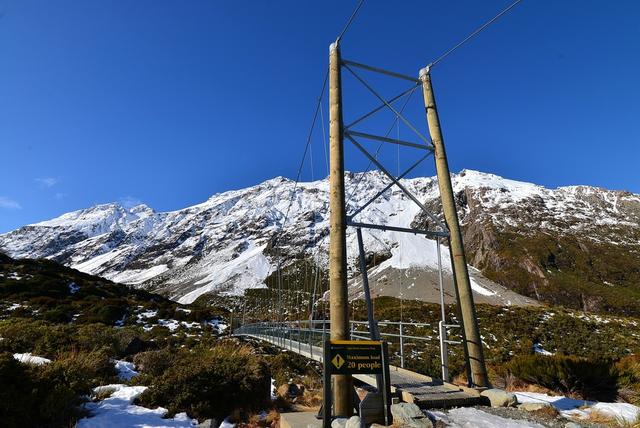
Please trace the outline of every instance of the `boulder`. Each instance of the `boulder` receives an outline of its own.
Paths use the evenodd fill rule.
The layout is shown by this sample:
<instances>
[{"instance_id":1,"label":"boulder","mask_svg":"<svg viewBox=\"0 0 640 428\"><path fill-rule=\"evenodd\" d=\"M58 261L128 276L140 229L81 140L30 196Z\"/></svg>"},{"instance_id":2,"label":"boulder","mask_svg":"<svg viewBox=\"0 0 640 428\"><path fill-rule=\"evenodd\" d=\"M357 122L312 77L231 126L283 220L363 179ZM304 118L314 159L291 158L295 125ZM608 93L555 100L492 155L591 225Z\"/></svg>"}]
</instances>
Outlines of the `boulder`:
<instances>
[{"instance_id":1,"label":"boulder","mask_svg":"<svg viewBox=\"0 0 640 428\"><path fill-rule=\"evenodd\" d=\"M508 392L500 389L488 389L481 392L481 396L489 400L492 407L510 407L514 406L518 404L517 397L513 394Z\"/></svg>"},{"instance_id":2,"label":"boulder","mask_svg":"<svg viewBox=\"0 0 640 428\"><path fill-rule=\"evenodd\" d=\"M403 427L420 428L432 428L434 423L423 413L418 406L412 403L398 403L391 406L391 411L393 418L394 425L398 425Z\"/></svg>"},{"instance_id":3,"label":"boulder","mask_svg":"<svg viewBox=\"0 0 640 428\"><path fill-rule=\"evenodd\" d=\"M196 426L199 428L217 428L220 424L214 419L207 419L202 422L201 422Z\"/></svg>"},{"instance_id":4,"label":"boulder","mask_svg":"<svg viewBox=\"0 0 640 428\"><path fill-rule=\"evenodd\" d=\"M553 406L549 403L543 402L530 402L528 403L524 403L519 405L518 408L522 410L530 412L534 412L542 410Z\"/></svg>"},{"instance_id":5,"label":"boulder","mask_svg":"<svg viewBox=\"0 0 640 428\"><path fill-rule=\"evenodd\" d=\"M337 418L333 420L331 424L331 428L346 428L346 424L348 420L347 418Z\"/></svg>"},{"instance_id":6,"label":"boulder","mask_svg":"<svg viewBox=\"0 0 640 428\"><path fill-rule=\"evenodd\" d=\"M348 419L345 425L345 428L360 428L360 425L361 421L359 416L352 416L352 417Z\"/></svg>"}]
</instances>

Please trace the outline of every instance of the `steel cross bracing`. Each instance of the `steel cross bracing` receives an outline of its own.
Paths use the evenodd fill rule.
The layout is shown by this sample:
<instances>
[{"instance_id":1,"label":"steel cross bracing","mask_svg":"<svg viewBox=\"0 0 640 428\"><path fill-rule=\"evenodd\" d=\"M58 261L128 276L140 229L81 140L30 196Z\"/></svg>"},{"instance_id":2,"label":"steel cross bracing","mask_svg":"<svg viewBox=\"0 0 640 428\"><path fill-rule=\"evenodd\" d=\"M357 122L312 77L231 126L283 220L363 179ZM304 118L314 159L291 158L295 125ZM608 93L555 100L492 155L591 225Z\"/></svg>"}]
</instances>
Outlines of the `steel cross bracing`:
<instances>
[{"instance_id":1,"label":"steel cross bracing","mask_svg":"<svg viewBox=\"0 0 640 428\"><path fill-rule=\"evenodd\" d=\"M343 59L340 66L346 69L370 92L379 100L381 104L344 127L343 132L345 137L368 158L371 163L376 165L391 182L384 188L358 208L354 212L347 215L347 225L359 228L364 228L421 234L433 238L449 237L449 233L445 224L425 207L414 194L409 191L400 181L434 152L434 148L430 141L400 112L392 106L393 102L413 92L422 82L418 79L394 72L348 60ZM368 206L390 189L395 184L410 199L437 225L437 230L431 230L385 225L371 224L355 221L354 218ZM397 177L392 174L363 145L358 142L357 138L379 141L382 143L395 144L427 152L422 157ZM364 121L385 108L389 110L410 129L423 142L417 143L352 130L354 126ZM367 81L354 71L352 67L359 68L391 77L410 81L414 83L410 88L387 100L382 97Z\"/></svg>"}]
</instances>

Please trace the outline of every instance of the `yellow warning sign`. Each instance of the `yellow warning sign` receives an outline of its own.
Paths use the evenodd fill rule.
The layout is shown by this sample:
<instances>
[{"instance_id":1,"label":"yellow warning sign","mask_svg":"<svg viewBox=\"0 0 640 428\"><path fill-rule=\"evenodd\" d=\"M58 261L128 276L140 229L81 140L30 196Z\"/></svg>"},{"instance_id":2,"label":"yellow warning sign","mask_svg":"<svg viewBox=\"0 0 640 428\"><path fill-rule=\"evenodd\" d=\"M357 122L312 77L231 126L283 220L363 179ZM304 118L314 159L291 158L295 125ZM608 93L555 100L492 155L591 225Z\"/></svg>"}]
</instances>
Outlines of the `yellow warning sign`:
<instances>
[{"instance_id":1,"label":"yellow warning sign","mask_svg":"<svg viewBox=\"0 0 640 428\"><path fill-rule=\"evenodd\" d=\"M353 341L331 340L329 343L329 356L326 360L331 362L328 368L332 374L382 374L383 365L382 354L382 343L378 341Z\"/></svg>"},{"instance_id":2,"label":"yellow warning sign","mask_svg":"<svg viewBox=\"0 0 640 428\"><path fill-rule=\"evenodd\" d=\"M337 355L331 361L334 366L339 370L345 362L344 358L339 354L335 354Z\"/></svg>"}]
</instances>

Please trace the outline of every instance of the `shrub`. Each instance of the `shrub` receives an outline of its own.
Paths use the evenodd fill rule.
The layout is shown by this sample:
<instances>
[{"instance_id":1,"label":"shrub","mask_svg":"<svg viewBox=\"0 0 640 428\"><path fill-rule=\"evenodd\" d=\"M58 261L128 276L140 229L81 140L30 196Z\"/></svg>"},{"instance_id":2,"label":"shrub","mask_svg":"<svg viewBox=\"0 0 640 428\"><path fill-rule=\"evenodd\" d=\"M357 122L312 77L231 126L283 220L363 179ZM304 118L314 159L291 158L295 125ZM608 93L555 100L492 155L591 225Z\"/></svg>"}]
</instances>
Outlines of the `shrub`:
<instances>
[{"instance_id":1,"label":"shrub","mask_svg":"<svg viewBox=\"0 0 640 428\"><path fill-rule=\"evenodd\" d=\"M270 358L269 363L271 374L277 386L287 383L291 380L295 383L301 383L304 376L314 374L318 376L310 367L308 361L303 357L297 354L290 352L281 352Z\"/></svg>"},{"instance_id":2,"label":"shrub","mask_svg":"<svg viewBox=\"0 0 640 428\"><path fill-rule=\"evenodd\" d=\"M533 355L522 355L514 358L508 363L507 368L512 375L524 382L537 384L547 388L569 394L576 394L584 399L603 400L611 401L617 397L617 372L611 363L606 361L596 361L572 356L558 355L551 356Z\"/></svg>"},{"instance_id":3,"label":"shrub","mask_svg":"<svg viewBox=\"0 0 640 428\"><path fill-rule=\"evenodd\" d=\"M636 355L628 356L618 361L615 366L618 373L619 397L626 401L637 405L640 404L640 356Z\"/></svg>"},{"instance_id":4,"label":"shrub","mask_svg":"<svg viewBox=\"0 0 640 428\"><path fill-rule=\"evenodd\" d=\"M183 351L176 355L176 362L159 377L155 379L151 385L141 396L139 400L142 405L149 407L163 406L168 408L170 413L186 412L193 418L224 418L235 409L256 410L265 405L269 398L270 386L270 378L268 369L263 359L253 353L249 347L241 346L231 342L219 344L210 349L198 348L191 352Z\"/></svg>"},{"instance_id":5,"label":"shrub","mask_svg":"<svg viewBox=\"0 0 640 428\"><path fill-rule=\"evenodd\" d=\"M41 366L24 364L16 361L10 353L0 353L0 411L3 427L21 427L26 426L49 427L72 426L74 421L80 416L78 406L83 401L82 396L88 395L96 384L114 381L115 369L106 354L98 352L90 353L71 352L52 362Z\"/></svg>"},{"instance_id":6,"label":"shrub","mask_svg":"<svg viewBox=\"0 0 640 428\"><path fill-rule=\"evenodd\" d=\"M157 351L148 351L139 353L134 356L133 360L138 370L144 373L155 377L160 376L170 367L173 365L176 357L175 351L169 348L165 348Z\"/></svg>"},{"instance_id":7,"label":"shrub","mask_svg":"<svg viewBox=\"0 0 640 428\"><path fill-rule=\"evenodd\" d=\"M73 336L69 327L64 325L51 325L45 322L26 319L18 319L4 321L0 323L0 336L4 338L0 343L0 349L11 352L33 352L39 355L51 358L60 350L69 348Z\"/></svg>"},{"instance_id":8,"label":"shrub","mask_svg":"<svg viewBox=\"0 0 640 428\"><path fill-rule=\"evenodd\" d=\"M0 415L2 415L2 424L6 427L12 427L29 426L29 416L33 401L30 395L32 387L31 382L26 372L26 365L20 363L14 359L12 354L7 352L2 352L0 355L0 387Z\"/></svg>"}]
</instances>

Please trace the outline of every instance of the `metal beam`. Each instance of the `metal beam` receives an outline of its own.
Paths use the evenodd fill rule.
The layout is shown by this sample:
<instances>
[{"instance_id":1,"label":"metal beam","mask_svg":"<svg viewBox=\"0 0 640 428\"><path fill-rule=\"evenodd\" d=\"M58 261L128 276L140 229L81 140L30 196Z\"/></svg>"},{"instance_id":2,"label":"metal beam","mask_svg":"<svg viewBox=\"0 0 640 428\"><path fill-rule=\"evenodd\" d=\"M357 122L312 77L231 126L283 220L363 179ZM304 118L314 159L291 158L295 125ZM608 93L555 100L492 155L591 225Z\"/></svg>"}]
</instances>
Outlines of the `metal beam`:
<instances>
[{"instance_id":1,"label":"metal beam","mask_svg":"<svg viewBox=\"0 0 640 428\"><path fill-rule=\"evenodd\" d=\"M347 218L352 218L354 217L368 206L393 186L395 182L392 182L387 185L374 196L368 200L365 204L360 207L350 215L347 215ZM433 153L427 153L421 158L416 162L402 174L398 178L398 180L402 179L410 172L414 169L423 161Z\"/></svg>"},{"instance_id":2,"label":"metal beam","mask_svg":"<svg viewBox=\"0 0 640 428\"><path fill-rule=\"evenodd\" d=\"M387 103L390 104L401 98L406 95L411 93L416 90L419 85L415 85L405 91L394 97L393 97L369 112L344 127L348 129L352 127L376 113L382 109L385 108Z\"/></svg>"},{"instance_id":3,"label":"metal beam","mask_svg":"<svg viewBox=\"0 0 640 428\"><path fill-rule=\"evenodd\" d=\"M360 268L363 286L363 291L365 295L365 300L367 308L367 313L369 326L370 338L373 340L380 340L380 336L374 315L368 279L368 276L366 262L366 257L364 248L361 228L356 228L359 251Z\"/></svg>"},{"instance_id":4,"label":"metal beam","mask_svg":"<svg viewBox=\"0 0 640 428\"><path fill-rule=\"evenodd\" d=\"M356 73L347 65L345 63L344 67L371 92L407 125L414 133L428 145L431 142L423 135L399 112L392 106L382 97L361 77Z\"/></svg>"},{"instance_id":5,"label":"metal beam","mask_svg":"<svg viewBox=\"0 0 640 428\"><path fill-rule=\"evenodd\" d=\"M361 145L351 136L348 134L344 134L356 147L390 179L417 205L421 208L423 212L429 216L442 230L448 230L446 226L436 217L410 192L376 159Z\"/></svg>"},{"instance_id":6,"label":"metal beam","mask_svg":"<svg viewBox=\"0 0 640 428\"><path fill-rule=\"evenodd\" d=\"M432 231L416 229L385 225L380 225L365 223L358 222L354 222L350 220L347 220L347 226L350 226L358 228L364 228L380 230L387 231L392 231L401 232L424 235L434 238L441 237L447 237L449 234L445 231Z\"/></svg>"},{"instance_id":7,"label":"metal beam","mask_svg":"<svg viewBox=\"0 0 640 428\"><path fill-rule=\"evenodd\" d=\"M382 69L381 68L368 65L348 60L343 59L342 62L343 65L350 65L359 68L378 73L410 81L416 83L421 84L422 82L414 77Z\"/></svg>"},{"instance_id":8,"label":"metal beam","mask_svg":"<svg viewBox=\"0 0 640 428\"><path fill-rule=\"evenodd\" d=\"M433 151L432 147L428 145L425 145L392 138L354 131L345 131L345 134L363 138L371 140L380 141L388 143L410 147L425 150Z\"/></svg>"}]
</instances>

